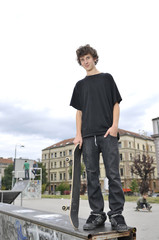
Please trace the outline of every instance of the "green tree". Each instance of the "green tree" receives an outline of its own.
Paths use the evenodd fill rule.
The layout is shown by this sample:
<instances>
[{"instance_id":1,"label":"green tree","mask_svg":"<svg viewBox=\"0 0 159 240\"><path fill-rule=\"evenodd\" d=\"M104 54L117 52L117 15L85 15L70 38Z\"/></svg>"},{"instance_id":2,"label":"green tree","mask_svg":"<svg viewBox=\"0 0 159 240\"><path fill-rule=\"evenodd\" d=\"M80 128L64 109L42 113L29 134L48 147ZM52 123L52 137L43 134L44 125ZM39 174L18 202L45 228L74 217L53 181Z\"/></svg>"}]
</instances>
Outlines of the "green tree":
<instances>
[{"instance_id":1,"label":"green tree","mask_svg":"<svg viewBox=\"0 0 159 240\"><path fill-rule=\"evenodd\" d=\"M46 167L41 163L43 162L38 162L38 168L42 168L42 184L46 184L47 185L48 184L47 177Z\"/></svg>"},{"instance_id":2,"label":"green tree","mask_svg":"<svg viewBox=\"0 0 159 240\"><path fill-rule=\"evenodd\" d=\"M139 192L139 187L138 183L136 179L133 179L131 183L130 188L133 193L138 192Z\"/></svg>"},{"instance_id":3,"label":"green tree","mask_svg":"<svg viewBox=\"0 0 159 240\"><path fill-rule=\"evenodd\" d=\"M151 173L153 173L155 168L153 165L154 160L153 157L147 156L143 154L142 158L141 160L140 156L139 156L134 159L134 162L132 166L131 167L131 172L139 176L141 180L140 185L140 192L141 194L145 193L149 191L149 182L151 179Z\"/></svg>"},{"instance_id":4,"label":"green tree","mask_svg":"<svg viewBox=\"0 0 159 240\"><path fill-rule=\"evenodd\" d=\"M4 177L2 179L2 187L6 189L6 190L10 190L12 187L12 173L14 166L13 168L13 164L10 164L4 171Z\"/></svg>"},{"instance_id":5,"label":"green tree","mask_svg":"<svg viewBox=\"0 0 159 240\"><path fill-rule=\"evenodd\" d=\"M84 163L81 163L81 174L82 176L85 168L85 167ZM69 168L69 173L72 177L72 163L71 161Z\"/></svg>"}]
</instances>

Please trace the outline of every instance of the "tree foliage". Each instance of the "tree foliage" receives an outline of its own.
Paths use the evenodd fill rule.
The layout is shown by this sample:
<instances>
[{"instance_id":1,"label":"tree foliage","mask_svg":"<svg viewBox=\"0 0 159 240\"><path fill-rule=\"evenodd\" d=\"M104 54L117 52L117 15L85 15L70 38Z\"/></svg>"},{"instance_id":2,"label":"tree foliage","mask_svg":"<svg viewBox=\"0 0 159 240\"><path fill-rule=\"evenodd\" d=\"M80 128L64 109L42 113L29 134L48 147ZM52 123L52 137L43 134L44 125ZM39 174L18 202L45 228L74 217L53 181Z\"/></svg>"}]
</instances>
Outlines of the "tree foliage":
<instances>
[{"instance_id":1,"label":"tree foliage","mask_svg":"<svg viewBox=\"0 0 159 240\"><path fill-rule=\"evenodd\" d=\"M63 182L61 183L57 186L56 191L60 191L63 196L64 191L69 190L70 190L70 187L68 183Z\"/></svg>"},{"instance_id":2,"label":"tree foliage","mask_svg":"<svg viewBox=\"0 0 159 240\"><path fill-rule=\"evenodd\" d=\"M81 163L81 175L83 175L85 168L85 167L84 163ZM72 177L72 161L69 166L69 173Z\"/></svg>"},{"instance_id":3,"label":"tree foliage","mask_svg":"<svg viewBox=\"0 0 159 240\"><path fill-rule=\"evenodd\" d=\"M140 185L140 193L142 194L146 192L148 192L149 188L149 182L151 178L151 175L154 171L155 167L153 166L154 160L152 156L151 158L148 154L147 156L143 154L141 159L140 156L139 156L135 158L132 166L131 167L131 172L136 175L140 177L141 180Z\"/></svg>"},{"instance_id":4,"label":"tree foliage","mask_svg":"<svg viewBox=\"0 0 159 240\"><path fill-rule=\"evenodd\" d=\"M41 163L43 162L39 162L38 164L38 168L42 168L42 184L46 184L47 186L47 176L46 167Z\"/></svg>"},{"instance_id":5,"label":"tree foliage","mask_svg":"<svg viewBox=\"0 0 159 240\"><path fill-rule=\"evenodd\" d=\"M139 192L139 187L138 183L136 179L133 179L131 182L130 188L133 193Z\"/></svg>"},{"instance_id":6,"label":"tree foliage","mask_svg":"<svg viewBox=\"0 0 159 240\"><path fill-rule=\"evenodd\" d=\"M10 164L6 169L5 167L4 173L4 177L2 179L2 185L3 189L10 190L12 187L12 173L14 166L13 168L13 164Z\"/></svg>"}]
</instances>

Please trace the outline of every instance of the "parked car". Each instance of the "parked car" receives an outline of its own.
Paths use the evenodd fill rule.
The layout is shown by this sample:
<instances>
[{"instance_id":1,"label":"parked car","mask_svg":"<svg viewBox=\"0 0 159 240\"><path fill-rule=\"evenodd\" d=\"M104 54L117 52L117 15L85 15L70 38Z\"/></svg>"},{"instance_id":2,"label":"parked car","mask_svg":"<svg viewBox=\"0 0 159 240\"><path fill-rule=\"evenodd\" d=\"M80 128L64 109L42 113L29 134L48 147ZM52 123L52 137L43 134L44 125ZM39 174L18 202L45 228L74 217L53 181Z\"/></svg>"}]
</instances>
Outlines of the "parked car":
<instances>
[{"instance_id":1,"label":"parked car","mask_svg":"<svg viewBox=\"0 0 159 240\"><path fill-rule=\"evenodd\" d=\"M153 192L152 197L159 197L159 193L154 193Z\"/></svg>"}]
</instances>

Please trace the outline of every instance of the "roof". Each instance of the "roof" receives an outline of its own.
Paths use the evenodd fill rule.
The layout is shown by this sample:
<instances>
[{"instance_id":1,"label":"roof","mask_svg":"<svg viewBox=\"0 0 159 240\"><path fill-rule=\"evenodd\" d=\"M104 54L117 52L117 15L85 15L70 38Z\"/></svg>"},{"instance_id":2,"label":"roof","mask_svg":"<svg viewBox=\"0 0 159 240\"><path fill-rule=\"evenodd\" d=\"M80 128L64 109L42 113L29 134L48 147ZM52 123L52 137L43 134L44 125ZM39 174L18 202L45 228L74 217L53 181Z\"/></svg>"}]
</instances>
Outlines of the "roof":
<instances>
[{"instance_id":1,"label":"roof","mask_svg":"<svg viewBox=\"0 0 159 240\"><path fill-rule=\"evenodd\" d=\"M69 138L71 139L66 139L57 143L54 144L42 150L47 150L60 147L68 145L73 145L73 142L74 138Z\"/></svg>"},{"instance_id":2,"label":"roof","mask_svg":"<svg viewBox=\"0 0 159 240\"><path fill-rule=\"evenodd\" d=\"M153 138L152 138L148 136L143 135L133 132L121 129L118 129L120 136L124 136L126 135L136 137L141 139L141 138L145 140L149 140L153 141ZM69 138L54 144L42 150L42 151L56 148L68 145L73 145L73 142L74 138Z\"/></svg>"},{"instance_id":3,"label":"roof","mask_svg":"<svg viewBox=\"0 0 159 240\"><path fill-rule=\"evenodd\" d=\"M151 141L155 140L151 137L137 133L125 130L121 129L118 129L120 134L120 136L125 136L126 135L135 137L146 140L151 140Z\"/></svg>"},{"instance_id":4,"label":"roof","mask_svg":"<svg viewBox=\"0 0 159 240\"><path fill-rule=\"evenodd\" d=\"M0 158L0 163L5 164L12 164L13 162L14 161L10 158L8 159L4 158Z\"/></svg>"}]
</instances>

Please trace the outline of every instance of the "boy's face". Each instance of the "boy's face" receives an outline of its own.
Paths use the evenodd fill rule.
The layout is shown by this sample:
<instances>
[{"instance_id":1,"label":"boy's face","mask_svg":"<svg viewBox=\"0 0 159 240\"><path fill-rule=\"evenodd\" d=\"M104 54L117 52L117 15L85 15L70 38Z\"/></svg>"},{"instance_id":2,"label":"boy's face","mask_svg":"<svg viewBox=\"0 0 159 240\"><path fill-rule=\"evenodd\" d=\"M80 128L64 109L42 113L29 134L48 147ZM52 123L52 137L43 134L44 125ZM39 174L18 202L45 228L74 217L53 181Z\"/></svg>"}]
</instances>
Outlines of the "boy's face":
<instances>
[{"instance_id":1,"label":"boy's face","mask_svg":"<svg viewBox=\"0 0 159 240\"><path fill-rule=\"evenodd\" d=\"M92 56L91 54L86 54L88 55L85 55L81 57L80 58L80 62L83 68L88 72L94 69L92 68L95 68L95 60Z\"/></svg>"},{"instance_id":2,"label":"boy's face","mask_svg":"<svg viewBox=\"0 0 159 240\"><path fill-rule=\"evenodd\" d=\"M146 195L143 195L143 198L146 199L148 195L144 194Z\"/></svg>"}]
</instances>

